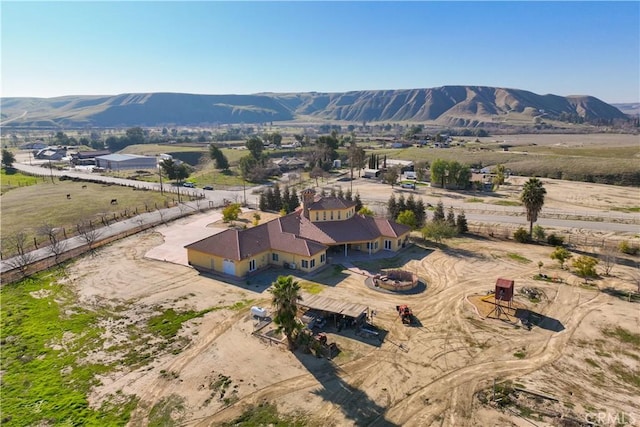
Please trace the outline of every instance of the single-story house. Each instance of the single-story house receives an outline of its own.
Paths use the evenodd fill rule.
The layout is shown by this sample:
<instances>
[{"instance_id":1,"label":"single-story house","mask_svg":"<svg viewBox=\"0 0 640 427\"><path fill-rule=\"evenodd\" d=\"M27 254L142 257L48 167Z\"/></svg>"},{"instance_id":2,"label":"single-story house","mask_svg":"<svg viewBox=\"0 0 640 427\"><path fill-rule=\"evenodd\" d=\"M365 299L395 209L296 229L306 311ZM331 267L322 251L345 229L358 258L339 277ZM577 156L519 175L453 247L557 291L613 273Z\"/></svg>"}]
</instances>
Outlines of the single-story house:
<instances>
[{"instance_id":1,"label":"single-story house","mask_svg":"<svg viewBox=\"0 0 640 427\"><path fill-rule=\"evenodd\" d=\"M67 151L66 147L46 147L48 148L41 149L37 151L34 156L36 159L47 160L60 160L67 156Z\"/></svg>"},{"instance_id":2,"label":"single-story house","mask_svg":"<svg viewBox=\"0 0 640 427\"><path fill-rule=\"evenodd\" d=\"M397 251L407 244L410 231L409 227L384 218L375 218L355 213L355 202L336 197L315 198L315 190L308 189L301 192L302 208L290 214L251 228L242 230L230 229L185 246L189 264L199 269L218 272L237 277L243 277L271 265L275 265L308 272L314 271L326 264L329 251L337 252L347 257L352 250L371 254L382 250Z\"/></svg>"},{"instance_id":3,"label":"single-story house","mask_svg":"<svg viewBox=\"0 0 640 427\"><path fill-rule=\"evenodd\" d=\"M294 157L284 156L280 159L272 160L275 165L278 166L281 171L286 171L304 168L306 164L305 160Z\"/></svg>"},{"instance_id":4,"label":"single-story house","mask_svg":"<svg viewBox=\"0 0 640 427\"><path fill-rule=\"evenodd\" d=\"M111 154L95 158L96 166L108 170L139 169L157 169L158 158L154 156L147 156L127 154Z\"/></svg>"}]
</instances>

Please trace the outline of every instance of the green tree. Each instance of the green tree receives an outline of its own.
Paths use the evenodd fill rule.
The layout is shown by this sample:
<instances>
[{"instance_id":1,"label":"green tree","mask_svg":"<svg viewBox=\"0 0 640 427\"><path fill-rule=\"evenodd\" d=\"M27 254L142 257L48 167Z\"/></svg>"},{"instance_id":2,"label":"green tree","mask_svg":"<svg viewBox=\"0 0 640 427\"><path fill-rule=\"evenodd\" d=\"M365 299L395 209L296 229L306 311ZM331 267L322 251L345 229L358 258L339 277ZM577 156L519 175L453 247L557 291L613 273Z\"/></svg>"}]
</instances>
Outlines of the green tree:
<instances>
[{"instance_id":1,"label":"green tree","mask_svg":"<svg viewBox=\"0 0 640 427\"><path fill-rule=\"evenodd\" d=\"M444 211L443 202L439 201L436 206L434 210L433 221L436 222L443 222L445 219L445 215Z\"/></svg>"},{"instance_id":2,"label":"green tree","mask_svg":"<svg viewBox=\"0 0 640 427\"><path fill-rule=\"evenodd\" d=\"M444 221L429 221L421 230L422 237L426 239L430 239L436 241L434 242L440 243L444 239L454 237L457 233L456 228L449 225Z\"/></svg>"},{"instance_id":3,"label":"green tree","mask_svg":"<svg viewBox=\"0 0 640 427\"><path fill-rule=\"evenodd\" d=\"M587 283L589 278L597 277L596 267L599 261L595 258L583 255L575 259L572 263L576 274L584 279L585 283Z\"/></svg>"},{"instance_id":4,"label":"green tree","mask_svg":"<svg viewBox=\"0 0 640 427\"><path fill-rule=\"evenodd\" d=\"M15 161L15 157L13 153L6 149L2 149L2 163L3 167L8 168L12 168Z\"/></svg>"},{"instance_id":5,"label":"green tree","mask_svg":"<svg viewBox=\"0 0 640 427\"><path fill-rule=\"evenodd\" d=\"M387 203L387 217L390 219L395 220L400 211L399 211L397 202L394 194L391 194L391 195Z\"/></svg>"},{"instance_id":6,"label":"green tree","mask_svg":"<svg viewBox=\"0 0 640 427\"><path fill-rule=\"evenodd\" d=\"M431 182L436 183L440 183L441 187L445 189L445 181L447 174L448 165L446 161L441 159L437 159L432 162L431 168Z\"/></svg>"},{"instance_id":7,"label":"green tree","mask_svg":"<svg viewBox=\"0 0 640 427\"><path fill-rule=\"evenodd\" d=\"M564 264L567 260L571 258L572 256L571 252L566 249L566 248L559 246L551 253L550 258L554 260L557 260L560 265L561 269L564 269Z\"/></svg>"},{"instance_id":8,"label":"green tree","mask_svg":"<svg viewBox=\"0 0 640 427\"><path fill-rule=\"evenodd\" d=\"M127 137L129 144L127 145L133 145L142 144L145 142L145 138L144 131L142 128L138 127L133 127L135 128L130 128L126 130L126 139Z\"/></svg>"},{"instance_id":9,"label":"green tree","mask_svg":"<svg viewBox=\"0 0 640 427\"><path fill-rule=\"evenodd\" d=\"M504 165L502 164L497 164L494 169L493 174L494 175L492 180L493 188L494 190L498 190L500 186L504 184L505 180L505 172L506 170Z\"/></svg>"},{"instance_id":10,"label":"green tree","mask_svg":"<svg viewBox=\"0 0 640 427\"><path fill-rule=\"evenodd\" d=\"M353 179L353 173L354 169L358 169L358 177L362 176L361 175L361 171L364 167L366 163L366 154L364 149L357 146L354 139L352 139L351 144L348 151L350 174L351 179Z\"/></svg>"},{"instance_id":11,"label":"green tree","mask_svg":"<svg viewBox=\"0 0 640 427\"><path fill-rule=\"evenodd\" d=\"M536 240L539 241L544 241L546 237L545 229L543 227L539 225L535 225L533 228L533 234Z\"/></svg>"},{"instance_id":12,"label":"green tree","mask_svg":"<svg viewBox=\"0 0 640 427\"><path fill-rule=\"evenodd\" d=\"M354 195L355 209L356 211L360 211L363 207L363 204L360 198L360 197L359 193L356 193L355 197Z\"/></svg>"},{"instance_id":13,"label":"green tree","mask_svg":"<svg viewBox=\"0 0 640 427\"><path fill-rule=\"evenodd\" d=\"M215 161L216 169L225 170L229 170L229 163L227 158L224 154L219 148L212 144L211 144L209 148L210 157Z\"/></svg>"},{"instance_id":14,"label":"green tree","mask_svg":"<svg viewBox=\"0 0 640 427\"><path fill-rule=\"evenodd\" d=\"M524 205L526 210L527 219L530 223L529 236L532 237L533 229L533 223L537 221L538 216L544 204L544 199L546 191L539 179L535 178L530 178L524 185L520 199Z\"/></svg>"},{"instance_id":15,"label":"green tree","mask_svg":"<svg viewBox=\"0 0 640 427\"><path fill-rule=\"evenodd\" d=\"M446 223L452 227L456 227L455 214L452 206L451 205L447 212L446 221Z\"/></svg>"},{"instance_id":16,"label":"green tree","mask_svg":"<svg viewBox=\"0 0 640 427\"><path fill-rule=\"evenodd\" d=\"M264 147L263 142L260 137L256 136L252 136L247 140L245 144L247 148L250 152L252 157L257 160L259 160L263 151Z\"/></svg>"},{"instance_id":17,"label":"green tree","mask_svg":"<svg viewBox=\"0 0 640 427\"><path fill-rule=\"evenodd\" d=\"M363 206L356 212L359 214L365 216L373 217L374 216L374 212L369 208L365 206Z\"/></svg>"},{"instance_id":18,"label":"green tree","mask_svg":"<svg viewBox=\"0 0 640 427\"><path fill-rule=\"evenodd\" d=\"M241 212L241 205L238 203L233 203L223 208L222 212L223 214L223 222L227 223L228 222L237 220Z\"/></svg>"},{"instance_id":19,"label":"green tree","mask_svg":"<svg viewBox=\"0 0 640 427\"><path fill-rule=\"evenodd\" d=\"M301 288L298 282L294 281L292 276L279 276L276 281L272 283L272 287L270 290L273 296L272 301L275 311L273 319L274 323L278 326L277 331L285 334L290 349L293 350L296 336L298 332L302 329L302 324L297 320L298 301L303 300L299 293Z\"/></svg>"},{"instance_id":20,"label":"green tree","mask_svg":"<svg viewBox=\"0 0 640 427\"><path fill-rule=\"evenodd\" d=\"M458 215L456 221L456 226L458 234L464 234L468 232L469 230L467 220L464 211L461 211Z\"/></svg>"},{"instance_id":21,"label":"green tree","mask_svg":"<svg viewBox=\"0 0 640 427\"><path fill-rule=\"evenodd\" d=\"M426 177L427 170L429 166L428 162L426 161L417 161L414 168L416 175L417 180L422 182L425 181Z\"/></svg>"},{"instance_id":22,"label":"green tree","mask_svg":"<svg viewBox=\"0 0 640 427\"><path fill-rule=\"evenodd\" d=\"M396 167L390 167L392 168L388 168L384 175L383 180L385 183L390 184L393 188L396 183L397 183L399 176L399 169Z\"/></svg>"},{"instance_id":23,"label":"green tree","mask_svg":"<svg viewBox=\"0 0 640 427\"><path fill-rule=\"evenodd\" d=\"M239 169L242 176L245 180L250 181L253 179L252 173L259 165L259 163L253 155L246 155L241 157L238 164Z\"/></svg>"},{"instance_id":24,"label":"green tree","mask_svg":"<svg viewBox=\"0 0 640 427\"><path fill-rule=\"evenodd\" d=\"M413 229L417 228L417 223L416 219L415 214L413 211L409 210L405 210L401 212L400 212L396 220L398 223L406 225L410 227Z\"/></svg>"},{"instance_id":25,"label":"green tree","mask_svg":"<svg viewBox=\"0 0 640 427\"><path fill-rule=\"evenodd\" d=\"M300 201L295 188L293 188L291 192L291 197L290 195L288 210L289 212L293 212L297 209L300 204Z\"/></svg>"}]
</instances>

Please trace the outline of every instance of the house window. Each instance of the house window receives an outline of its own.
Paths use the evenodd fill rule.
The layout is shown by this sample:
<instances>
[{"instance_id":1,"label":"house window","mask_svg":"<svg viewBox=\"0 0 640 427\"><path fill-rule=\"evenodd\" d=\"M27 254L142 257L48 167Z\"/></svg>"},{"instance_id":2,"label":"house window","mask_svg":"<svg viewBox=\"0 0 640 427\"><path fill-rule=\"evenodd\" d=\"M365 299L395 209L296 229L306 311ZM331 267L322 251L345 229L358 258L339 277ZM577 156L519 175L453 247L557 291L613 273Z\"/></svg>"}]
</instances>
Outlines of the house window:
<instances>
[{"instance_id":1,"label":"house window","mask_svg":"<svg viewBox=\"0 0 640 427\"><path fill-rule=\"evenodd\" d=\"M369 249L371 249L372 245L371 247L371 242L367 242L366 244L366 248Z\"/></svg>"},{"instance_id":2,"label":"house window","mask_svg":"<svg viewBox=\"0 0 640 427\"><path fill-rule=\"evenodd\" d=\"M401 241L402 240L398 239L397 244L398 247L402 246L401 245Z\"/></svg>"},{"instance_id":3,"label":"house window","mask_svg":"<svg viewBox=\"0 0 640 427\"><path fill-rule=\"evenodd\" d=\"M279 255L277 253L273 253L272 256L272 261L279 261Z\"/></svg>"},{"instance_id":4,"label":"house window","mask_svg":"<svg viewBox=\"0 0 640 427\"><path fill-rule=\"evenodd\" d=\"M309 267L309 263L308 260L302 260L301 264L302 266L302 268L307 268Z\"/></svg>"},{"instance_id":5,"label":"house window","mask_svg":"<svg viewBox=\"0 0 640 427\"><path fill-rule=\"evenodd\" d=\"M323 220L326 220L326 211L324 211L323 214Z\"/></svg>"},{"instance_id":6,"label":"house window","mask_svg":"<svg viewBox=\"0 0 640 427\"><path fill-rule=\"evenodd\" d=\"M341 218L341 211L338 211L338 220L342 219Z\"/></svg>"},{"instance_id":7,"label":"house window","mask_svg":"<svg viewBox=\"0 0 640 427\"><path fill-rule=\"evenodd\" d=\"M391 250L392 246L392 242L389 240L385 240L384 243L384 248L387 250Z\"/></svg>"},{"instance_id":8,"label":"house window","mask_svg":"<svg viewBox=\"0 0 640 427\"><path fill-rule=\"evenodd\" d=\"M324 263L326 259L326 254L321 254L320 259L320 263Z\"/></svg>"},{"instance_id":9,"label":"house window","mask_svg":"<svg viewBox=\"0 0 640 427\"><path fill-rule=\"evenodd\" d=\"M374 244L374 249L377 250L379 245L379 243L377 240Z\"/></svg>"},{"instance_id":10,"label":"house window","mask_svg":"<svg viewBox=\"0 0 640 427\"><path fill-rule=\"evenodd\" d=\"M332 221L334 218L334 213L335 212L331 211L330 218Z\"/></svg>"},{"instance_id":11,"label":"house window","mask_svg":"<svg viewBox=\"0 0 640 427\"><path fill-rule=\"evenodd\" d=\"M255 271L256 269L256 262L255 260L251 260L249 263L249 271Z\"/></svg>"},{"instance_id":12,"label":"house window","mask_svg":"<svg viewBox=\"0 0 640 427\"><path fill-rule=\"evenodd\" d=\"M313 268L315 267L315 259L312 259L310 262L310 267Z\"/></svg>"},{"instance_id":13,"label":"house window","mask_svg":"<svg viewBox=\"0 0 640 427\"><path fill-rule=\"evenodd\" d=\"M319 219L319 215L317 211L315 215L315 220L318 221Z\"/></svg>"}]
</instances>

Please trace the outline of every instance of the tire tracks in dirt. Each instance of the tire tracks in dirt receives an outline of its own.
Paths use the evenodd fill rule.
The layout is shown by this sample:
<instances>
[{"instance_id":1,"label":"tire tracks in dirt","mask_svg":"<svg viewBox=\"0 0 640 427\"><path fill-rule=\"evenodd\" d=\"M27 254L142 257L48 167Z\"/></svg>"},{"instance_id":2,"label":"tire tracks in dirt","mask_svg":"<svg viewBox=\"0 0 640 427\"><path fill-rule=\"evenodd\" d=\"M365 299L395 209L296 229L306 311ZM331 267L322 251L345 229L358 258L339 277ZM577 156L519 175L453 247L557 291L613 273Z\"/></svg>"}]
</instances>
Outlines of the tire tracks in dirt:
<instances>
[{"instance_id":1,"label":"tire tracks in dirt","mask_svg":"<svg viewBox=\"0 0 640 427\"><path fill-rule=\"evenodd\" d=\"M484 362L470 365L445 374L433 380L408 398L391 407L387 412L388 418L407 426L417 426L432 425L437 418L450 411L446 425L457 426L469 425L468 411L470 411L474 393L480 389L489 385L494 377L505 379L513 378L536 370L558 359L562 355L561 350L568 342L585 316L594 310L606 305L601 294L597 294L594 298L582 303L578 302L571 312L564 331L555 335L549 335L537 352L524 360L503 360ZM443 402L439 405L426 407L420 404L425 398ZM492 377L487 378L490 372Z\"/></svg>"}]
</instances>

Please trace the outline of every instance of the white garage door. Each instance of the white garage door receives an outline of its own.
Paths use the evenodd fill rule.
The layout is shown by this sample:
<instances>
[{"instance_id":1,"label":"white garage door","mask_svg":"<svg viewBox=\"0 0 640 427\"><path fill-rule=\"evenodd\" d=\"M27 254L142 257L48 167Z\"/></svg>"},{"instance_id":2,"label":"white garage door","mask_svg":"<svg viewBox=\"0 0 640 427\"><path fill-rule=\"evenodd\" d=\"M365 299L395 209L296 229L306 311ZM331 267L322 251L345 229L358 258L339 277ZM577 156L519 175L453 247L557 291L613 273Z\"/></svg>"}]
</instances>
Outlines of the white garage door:
<instances>
[{"instance_id":1,"label":"white garage door","mask_svg":"<svg viewBox=\"0 0 640 427\"><path fill-rule=\"evenodd\" d=\"M235 275L235 266L234 261L225 259L223 262L223 273L231 275Z\"/></svg>"}]
</instances>

